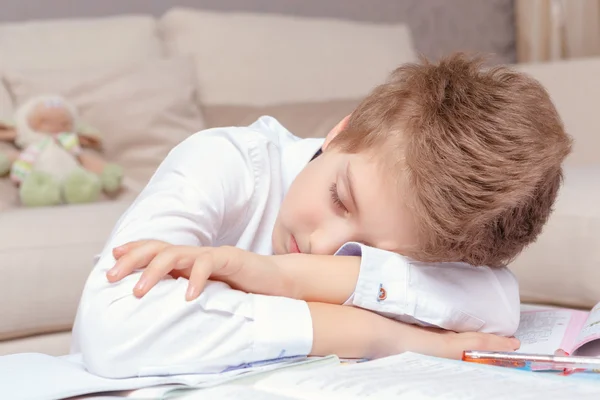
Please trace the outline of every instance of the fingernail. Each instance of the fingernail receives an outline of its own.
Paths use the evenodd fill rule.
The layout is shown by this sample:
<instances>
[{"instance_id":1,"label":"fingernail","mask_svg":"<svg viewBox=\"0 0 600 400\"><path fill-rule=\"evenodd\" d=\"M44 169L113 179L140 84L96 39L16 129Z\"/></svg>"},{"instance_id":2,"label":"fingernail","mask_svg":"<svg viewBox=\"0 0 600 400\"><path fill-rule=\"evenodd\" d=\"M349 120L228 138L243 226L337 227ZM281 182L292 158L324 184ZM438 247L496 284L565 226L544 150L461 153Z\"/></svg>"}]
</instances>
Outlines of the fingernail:
<instances>
[{"instance_id":1,"label":"fingernail","mask_svg":"<svg viewBox=\"0 0 600 400\"><path fill-rule=\"evenodd\" d=\"M114 267L107 272L108 277L114 278L117 277L119 271L118 268Z\"/></svg>"},{"instance_id":2,"label":"fingernail","mask_svg":"<svg viewBox=\"0 0 600 400\"><path fill-rule=\"evenodd\" d=\"M194 299L194 298L196 294L196 287L192 285L189 285L186 294L186 298L188 301Z\"/></svg>"},{"instance_id":3,"label":"fingernail","mask_svg":"<svg viewBox=\"0 0 600 400\"><path fill-rule=\"evenodd\" d=\"M140 292L138 291L143 291L144 288L146 284L145 280L141 280L135 285L134 290Z\"/></svg>"}]
</instances>

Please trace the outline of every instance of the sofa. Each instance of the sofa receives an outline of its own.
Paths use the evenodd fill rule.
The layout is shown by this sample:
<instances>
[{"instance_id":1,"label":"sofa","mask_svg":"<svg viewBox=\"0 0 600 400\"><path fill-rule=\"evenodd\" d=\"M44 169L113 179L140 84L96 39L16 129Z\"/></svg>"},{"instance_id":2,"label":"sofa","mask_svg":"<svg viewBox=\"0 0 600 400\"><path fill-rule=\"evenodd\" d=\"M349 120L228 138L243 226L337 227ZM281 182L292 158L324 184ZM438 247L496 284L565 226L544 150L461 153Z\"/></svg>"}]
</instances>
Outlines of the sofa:
<instances>
[{"instance_id":1,"label":"sofa","mask_svg":"<svg viewBox=\"0 0 600 400\"><path fill-rule=\"evenodd\" d=\"M189 135L208 127L249 124L262 115L273 115L299 137L322 137L398 64L418 60L409 28L402 24L377 24L320 18L292 18L275 14L224 13L174 8L159 17L144 15L38 21L0 24L0 118L11 118L17 106L33 95L44 93L60 93L77 105L83 120L98 129L103 137L102 156L125 167L124 190L115 198L102 198L98 203L27 209L19 205L17 188L6 179L0 179L0 294L0 355L22 352L39 352L57 356L69 352L70 331L83 285L112 228L170 149ZM594 99L600 96L600 84L593 80L600 71L600 59L514 66L536 77L546 85L575 141L574 152L567 162L565 183L554 213L541 237L510 266L520 279L523 302L589 308L600 300L600 234L600 195L599 120L595 118Z\"/></svg>"}]
</instances>

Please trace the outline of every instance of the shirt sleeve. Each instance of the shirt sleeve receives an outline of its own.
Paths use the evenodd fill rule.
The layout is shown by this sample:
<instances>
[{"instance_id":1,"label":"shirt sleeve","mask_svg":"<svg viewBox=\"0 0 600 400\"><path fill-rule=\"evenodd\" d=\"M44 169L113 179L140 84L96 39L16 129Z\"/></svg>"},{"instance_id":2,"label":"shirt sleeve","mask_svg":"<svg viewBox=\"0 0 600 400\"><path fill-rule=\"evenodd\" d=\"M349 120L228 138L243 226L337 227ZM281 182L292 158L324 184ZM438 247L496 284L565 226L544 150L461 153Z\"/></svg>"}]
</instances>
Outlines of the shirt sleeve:
<instances>
[{"instance_id":1,"label":"shirt sleeve","mask_svg":"<svg viewBox=\"0 0 600 400\"><path fill-rule=\"evenodd\" d=\"M228 139L225 131L218 134L197 133L171 151L143 191L117 223L85 286L75 325L74 338L87 368L98 375L113 378L217 372L256 361L309 354L312 344L312 323L307 303L298 300L250 294L234 290L222 282L209 282L200 297L190 303L184 299L188 280L168 278L159 282L142 300L133 296L132 290L142 272L137 272L114 284L107 283L105 272L115 264L111 248L133 240L156 239L179 245L209 246L218 242L221 229L226 223L228 236L245 223L247 214L251 212L255 187L252 149L237 141Z\"/></svg>"},{"instance_id":2,"label":"shirt sleeve","mask_svg":"<svg viewBox=\"0 0 600 400\"><path fill-rule=\"evenodd\" d=\"M355 291L345 304L363 308L405 322L427 326L434 326L458 332L476 331L509 336L514 334L518 326L520 314L520 303L518 283L513 274L506 268L475 267L462 263L424 263L416 262L398 254L351 242L343 246L335 255L354 255L361 256L361 266Z\"/></svg>"}]
</instances>

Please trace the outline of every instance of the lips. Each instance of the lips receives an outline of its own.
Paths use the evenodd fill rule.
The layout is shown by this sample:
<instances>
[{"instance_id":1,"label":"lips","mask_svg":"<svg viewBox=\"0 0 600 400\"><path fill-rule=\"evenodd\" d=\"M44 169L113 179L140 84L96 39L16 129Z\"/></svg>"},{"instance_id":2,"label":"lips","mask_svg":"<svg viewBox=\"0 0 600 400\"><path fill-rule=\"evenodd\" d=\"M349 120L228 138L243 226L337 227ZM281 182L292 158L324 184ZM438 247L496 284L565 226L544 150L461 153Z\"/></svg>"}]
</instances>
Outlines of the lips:
<instances>
[{"instance_id":1,"label":"lips","mask_svg":"<svg viewBox=\"0 0 600 400\"><path fill-rule=\"evenodd\" d=\"M292 234L290 237L290 253L301 253L300 249L294 236Z\"/></svg>"}]
</instances>

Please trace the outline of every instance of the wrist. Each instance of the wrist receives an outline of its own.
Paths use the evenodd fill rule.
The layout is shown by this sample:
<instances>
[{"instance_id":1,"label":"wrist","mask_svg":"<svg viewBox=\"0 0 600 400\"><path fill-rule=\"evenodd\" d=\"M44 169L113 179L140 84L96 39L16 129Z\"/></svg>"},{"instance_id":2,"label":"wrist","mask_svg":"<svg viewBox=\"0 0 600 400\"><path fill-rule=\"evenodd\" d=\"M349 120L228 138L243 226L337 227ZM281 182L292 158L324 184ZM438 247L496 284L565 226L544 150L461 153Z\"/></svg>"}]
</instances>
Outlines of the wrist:
<instances>
[{"instance_id":1,"label":"wrist","mask_svg":"<svg viewBox=\"0 0 600 400\"><path fill-rule=\"evenodd\" d=\"M273 256L260 255L241 250L236 249L239 253L233 262L239 262L240 266L237 273L226 276L219 277L220 280L226 283L235 289L257 294L295 298L294 295L295 286L293 280L286 274Z\"/></svg>"},{"instance_id":2,"label":"wrist","mask_svg":"<svg viewBox=\"0 0 600 400\"><path fill-rule=\"evenodd\" d=\"M447 346L447 340L446 335L441 334L432 329L389 319L383 320L376 320L377 326L373 327L381 333L374 340L373 348L374 358L385 357L402 353L409 351L424 354L436 354L442 352Z\"/></svg>"},{"instance_id":3,"label":"wrist","mask_svg":"<svg viewBox=\"0 0 600 400\"><path fill-rule=\"evenodd\" d=\"M404 324L387 318L378 316L378 318L373 319L371 327L372 331L378 333L372 336L371 341L370 358L373 359L399 354L405 352L411 346L407 346L407 341L411 339L407 337L410 332L406 330Z\"/></svg>"},{"instance_id":4,"label":"wrist","mask_svg":"<svg viewBox=\"0 0 600 400\"><path fill-rule=\"evenodd\" d=\"M305 300L305 294L302 289L303 286L298 278L298 271L295 270L301 267L295 254L289 254L287 255L265 256L273 266L273 272L277 282L277 289L281 296L301 300Z\"/></svg>"},{"instance_id":5,"label":"wrist","mask_svg":"<svg viewBox=\"0 0 600 400\"><path fill-rule=\"evenodd\" d=\"M312 302L319 302L340 305L344 304L354 291L356 286L360 270L361 258L357 256L339 256L304 254L287 254L283 255L271 256L278 268L278 272L287 289L286 296L301 300Z\"/></svg>"}]
</instances>

